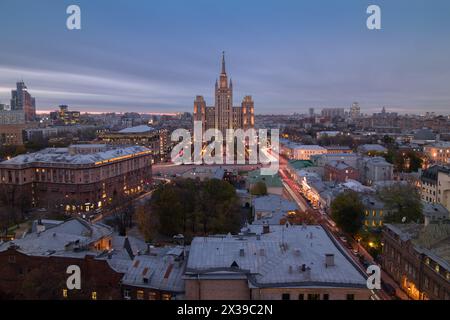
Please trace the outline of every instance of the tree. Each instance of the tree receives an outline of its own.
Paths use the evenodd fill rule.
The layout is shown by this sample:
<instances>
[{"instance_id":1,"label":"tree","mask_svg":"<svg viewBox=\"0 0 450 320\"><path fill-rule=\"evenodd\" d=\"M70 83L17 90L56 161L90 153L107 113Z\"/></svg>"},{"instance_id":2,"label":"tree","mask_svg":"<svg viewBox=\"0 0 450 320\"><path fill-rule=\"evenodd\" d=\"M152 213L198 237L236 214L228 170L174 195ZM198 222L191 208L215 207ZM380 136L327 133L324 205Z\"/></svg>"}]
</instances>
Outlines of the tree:
<instances>
[{"instance_id":1,"label":"tree","mask_svg":"<svg viewBox=\"0 0 450 320\"><path fill-rule=\"evenodd\" d=\"M353 191L345 191L337 196L334 200L331 205L331 210L332 218L336 223L339 228L344 232L353 235L357 233L361 228L364 216L364 207L357 193Z\"/></svg>"},{"instance_id":2,"label":"tree","mask_svg":"<svg viewBox=\"0 0 450 320\"><path fill-rule=\"evenodd\" d=\"M422 169L423 160L417 153L413 151L409 151L408 153L407 151L407 156L409 159L409 172L417 172L421 167Z\"/></svg>"},{"instance_id":3,"label":"tree","mask_svg":"<svg viewBox=\"0 0 450 320\"><path fill-rule=\"evenodd\" d=\"M157 226L159 233L170 236L182 233L186 238L197 235L204 235L210 233L225 233L237 231L240 225L240 214L237 195L232 185L225 181L213 179L203 181L190 179L178 179L169 184L162 185L153 193L151 201L151 215L159 221L153 225Z\"/></svg>"},{"instance_id":4,"label":"tree","mask_svg":"<svg viewBox=\"0 0 450 320\"><path fill-rule=\"evenodd\" d=\"M259 196L267 195L267 188L266 184L262 181L258 181L251 189L250 191L252 195Z\"/></svg>"},{"instance_id":5,"label":"tree","mask_svg":"<svg viewBox=\"0 0 450 320\"><path fill-rule=\"evenodd\" d=\"M420 221L423 216L422 210L423 210L422 204L418 190L414 187L408 184L403 184L397 183L379 190L379 197L385 204L390 213L389 215L385 216L385 222L396 223L404 222L405 217L407 222Z\"/></svg>"},{"instance_id":6,"label":"tree","mask_svg":"<svg viewBox=\"0 0 450 320\"><path fill-rule=\"evenodd\" d=\"M144 237L145 241L149 242L154 240L156 231L158 229L157 222L152 213L150 209L149 204L146 203L145 205L141 205L137 207L135 211L136 217L136 222L139 230Z\"/></svg>"}]
</instances>

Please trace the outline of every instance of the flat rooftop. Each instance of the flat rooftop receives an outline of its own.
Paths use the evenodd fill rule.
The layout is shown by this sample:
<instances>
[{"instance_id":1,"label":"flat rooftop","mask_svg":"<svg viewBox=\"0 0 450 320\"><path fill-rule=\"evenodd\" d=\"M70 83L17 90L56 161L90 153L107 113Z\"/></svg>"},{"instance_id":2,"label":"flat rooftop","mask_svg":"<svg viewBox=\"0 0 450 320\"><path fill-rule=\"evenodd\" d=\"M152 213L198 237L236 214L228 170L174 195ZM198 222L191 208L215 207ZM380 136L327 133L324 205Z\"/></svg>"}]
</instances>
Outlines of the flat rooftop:
<instances>
[{"instance_id":1,"label":"flat rooftop","mask_svg":"<svg viewBox=\"0 0 450 320\"><path fill-rule=\"evenodd\" d=\"M38 164L65 164L82 165L95 164L104 161L145 152L150 152L150 149L142 146L116 147L110 147L104 151L89 153L71 153L69 149L72 148L93 148L100 147L103 145L74 145L67 148L47 148L34 153L24 154L15 157L9 160L4 161L0 163L0 166L17 166Z\"/></svg>"},{"instance_id":2,"label":"flat rooftop","mask_svg":"<svg viewBox=\"0 0 450 320\"><path fill-rule=\"evenodd\" d=\"M203 237L196 237L192 242L186 271L187 275L201 274L201 278L210 277L218 277L241 278L246 275L252 286L257 287L275 286L284 287L318 286L337 287L351 287L366 288L366 278L355 266L340 245L333 240L321 226L314 226L270 225L270 232L263 234L263 225L250 225L244 234L234 236L230 235ZM325 262L326 255L334 255L334 266L327 266ZM305 269L309 267L309 271L301 271L303 264Z\"/></svg>"},{"instance_id":3,"label":"flat rooftop","mask_svg":"<svg viewBox=\"0 0 450 320\"><path fill-rule=\"evenodd\" d=\"M143 133L150 132L155 130L154 128L147 125L138 125L140 126L136 126L123 129L118 132L119 133L125 134L136 133Z\"/></svg>"}]
</instances>

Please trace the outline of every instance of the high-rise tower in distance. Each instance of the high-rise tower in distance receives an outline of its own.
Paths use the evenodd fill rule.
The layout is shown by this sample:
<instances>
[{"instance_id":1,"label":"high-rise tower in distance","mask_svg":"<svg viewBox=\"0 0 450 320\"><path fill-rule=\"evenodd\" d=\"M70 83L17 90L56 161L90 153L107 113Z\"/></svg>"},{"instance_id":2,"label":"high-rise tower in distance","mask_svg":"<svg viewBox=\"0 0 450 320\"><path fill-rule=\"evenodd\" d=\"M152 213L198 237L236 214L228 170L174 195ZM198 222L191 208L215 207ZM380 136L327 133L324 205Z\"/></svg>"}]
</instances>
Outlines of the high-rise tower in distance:
<instances>
[{"instance_id":1,"label":"high-rise tower in distance","mask_svg":"<svg viewBox=\"0 0 450 320\"><path fill-rule=\"evenodd\" d=\"M215 83L215 101L214 106L207 106L203 96L197 96L194 102L194 121L201 121L203 132L209 129L214 128L220 130L225 138L226 129L243 129L245 130L254 127L254 103L251 96L245 96L240 106L233 106L233 88L232 79L228 80L228 76L226 72L225 53L222 54L221 71L218 79Z\"/></svg>"},{"instance_id":2,"label":"high-rise tower in distance","mask_svg":"<svg viewBox=\"0 0 450 320\"><path fill-rule=\"evenodd\" d=\"M30 95L26 86L23 81L21 81L16 83L16 90L12 90L11 95L11 110L22 110L25 115L25 121L29 122L30 121L35 121L36 115L35 98Z\"/></svg>"}]
</instances>

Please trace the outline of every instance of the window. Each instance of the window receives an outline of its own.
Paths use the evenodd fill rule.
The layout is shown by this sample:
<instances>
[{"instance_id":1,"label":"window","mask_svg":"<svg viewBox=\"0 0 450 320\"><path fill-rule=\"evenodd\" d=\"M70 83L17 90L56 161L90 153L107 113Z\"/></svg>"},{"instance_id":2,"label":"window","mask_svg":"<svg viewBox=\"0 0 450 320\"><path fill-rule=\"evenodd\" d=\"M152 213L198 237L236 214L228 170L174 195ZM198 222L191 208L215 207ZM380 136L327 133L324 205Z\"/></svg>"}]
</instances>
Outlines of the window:
<instances>
[{"instance_id":1,"label":"window","mask_svg":"<svg viewBox=\"0 0 450 320\"><path fill-rule=\"evenodd\" d=\"M97 292L93 291L91 294L91 299L93 300L97 300Z\"/></svg>"},{"instance_id":2,"label":"window","mask_svg":"<svg viewBox=\"0 0 450 320\"><path fill-rule=\"evenodd\" d=\"M320 294L308 294L308 300L320 300Z\"/></svg>"},{"instance_id":3,"label":"window","mask_svg":"<svg viewBox=\"0 0 450 320\"><path fill-rule=\"evenodd\" d=\"M129 300L131 299L130 292L130 290L126 289L125 289L123 294L124 298L124 299Z\"/></svg>"},{"instance_id":4,"label":"window","mask_svg":"<svg viewBox=\"0 0 450 320\"><path fill-rule=\"evenodd\" d=\"M61 294L63 294L63 298L67 298L68 296L68 290L67 289L63 289L63 293Z\"/></svg>"},{"instance_id":5,"label":"window","mask_svg":"<svg viewBox=\"0 0 450 320\"><path fill-rule=\"evenodd\" d=\"M355 300L355 298L354 294L347 294L346 296L346 300Z\"/></svg>"},{"instance_id":6,"label":"window","mask_svg":"<svg viewBox=\"0 0 450 320\"><path fill-rule=\"evenodd\" d=\"M435 266L435 271L439 273L440 271L440 267L437 263Z\"/></svg>"},{"instance_id":7,"label":"window","mask_svg":"<svg viewBox=\"0 0 450 320\"><path fill-rule=\"evenodd\" d=\"M290 294L288 293L283 293L282 296L282 300L290 300Z\"/></svg>"},{"instance_id":8,"label":"window","mask_svg":"<svg viewBox=\"0 0 450 320\"><path fill-rule=\"evenodd\" d=\"M143 300L144 298L144 291L142 290L137 290L136 298L139 300Z\"/></svg>"},{"instance_id":9,"label":"window","mask_svg":"<svg viewBox=\"0 0 450 320\"><path fill-rule=\"evenodd\" d=\"M323 294L323 300L329 300L329 294Z\"/></svg>"},{"instance_id":10,"label":"window","mask_svg":"<svg viewBox=\"0 0 450 320\"><path fill-rule=\"evenodd\" d=\"M436 284L434 284L434 290L433 291L435 296L438 296L439 294L439 289L440 289L438 285Z\"/></svg>"},{"instance_id":11,"label":"window","mask_svg":"<svg viewBox=\"0 0 450 320\"><path fill-rule=\"evenodd\" d=\"M165 293L167 294L162 294L162 300L171 300L171 294L169 294Z\"/></svg>"},{"instance_id":12,"label":"window","mask_svg":"<svg viewBox=\"0 0 450 320\"><path fill-rule=\"evenodd\" d=\"M11 263L15 263L16 261L16 256L12 255L8 256L8 262Z\"/></svg>"},{"instance_id":13,"label":"window","mask_svg":"<svg viewBox=\"0 0 450 320\"><path fill-rule=\"evenodd\" d=\"M304 294L302 293L301 295L300 293L298 299L300 300L304 300Z\"/></svg>"},{"instance_id":14,"label":"window","mask_svg":"<svg viewBox=\"0 0 450 320\"><path fill-rule=\"evenodd\" d=\"M155 292L149 292L149 300L157 300L157 293Z\"/></svg>"}]
</instances>

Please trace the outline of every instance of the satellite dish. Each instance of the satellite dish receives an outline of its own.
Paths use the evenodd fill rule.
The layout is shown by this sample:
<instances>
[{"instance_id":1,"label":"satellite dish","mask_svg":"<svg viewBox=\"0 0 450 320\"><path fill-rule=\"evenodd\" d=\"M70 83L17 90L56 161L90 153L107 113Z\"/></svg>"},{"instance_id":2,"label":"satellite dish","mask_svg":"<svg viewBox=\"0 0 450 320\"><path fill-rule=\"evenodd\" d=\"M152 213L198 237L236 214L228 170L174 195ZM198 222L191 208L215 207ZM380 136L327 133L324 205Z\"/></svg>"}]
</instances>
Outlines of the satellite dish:
<instances>
[{"instance_id":1,"label":"satellite dish","mask_svg":"<svg viewBox=\"0 0 450 320\"><path fill-rule=\"evenodd\" d=\"M403 222L401 223L405 223L406 221L406 217L403 217L401 221Z\"/></svg>"}]
</instances>

